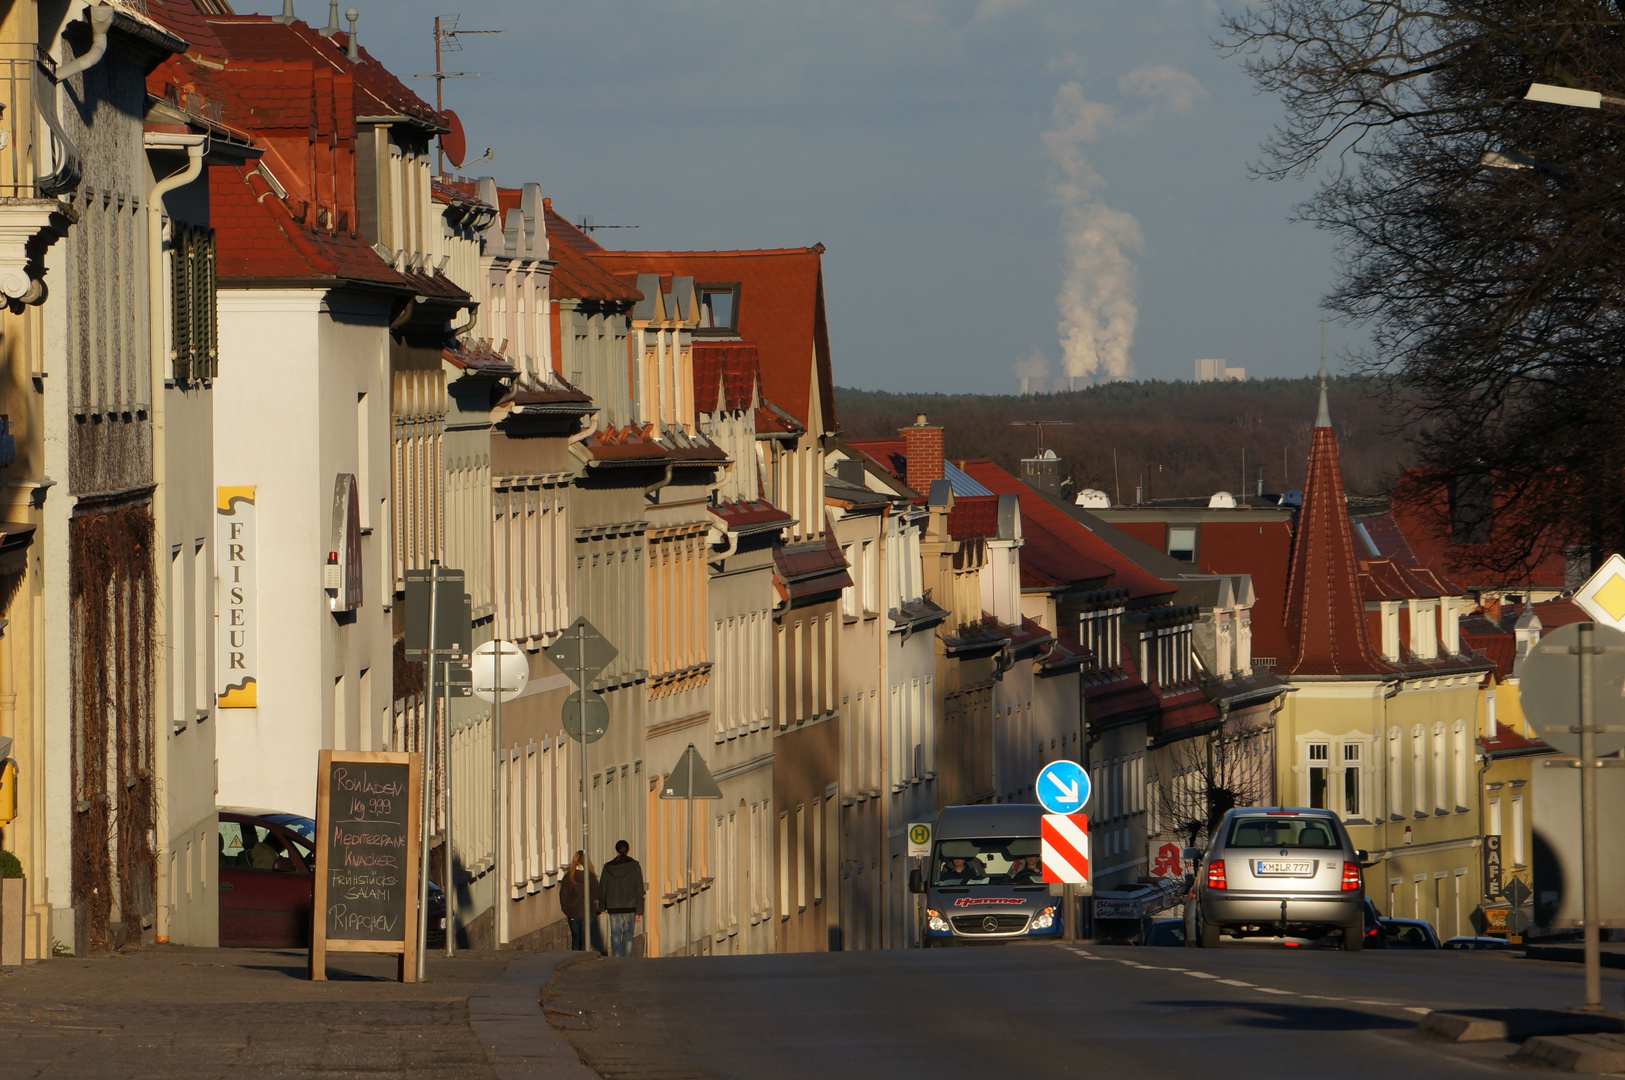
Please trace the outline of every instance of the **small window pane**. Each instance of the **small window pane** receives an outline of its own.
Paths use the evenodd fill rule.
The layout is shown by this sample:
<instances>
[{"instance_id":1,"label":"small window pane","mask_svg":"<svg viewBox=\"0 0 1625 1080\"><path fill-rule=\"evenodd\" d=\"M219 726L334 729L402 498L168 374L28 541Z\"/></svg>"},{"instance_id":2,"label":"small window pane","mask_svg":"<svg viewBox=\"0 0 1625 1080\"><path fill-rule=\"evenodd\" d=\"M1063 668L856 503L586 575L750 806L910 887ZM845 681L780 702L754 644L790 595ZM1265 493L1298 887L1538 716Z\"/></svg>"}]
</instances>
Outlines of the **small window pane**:
<instances>
[{"instance_id":1,"label":"small window pane","mask_svg":"<svg viewBox=\"0 0 1625 1080\"><path fill-rule=\"evenodd\" d=\"M1183 561L1194 561L1197 531L1195 527L1170 527L1168 535L1168 553L1172 558Z\"/></svg>"}]
</instances>

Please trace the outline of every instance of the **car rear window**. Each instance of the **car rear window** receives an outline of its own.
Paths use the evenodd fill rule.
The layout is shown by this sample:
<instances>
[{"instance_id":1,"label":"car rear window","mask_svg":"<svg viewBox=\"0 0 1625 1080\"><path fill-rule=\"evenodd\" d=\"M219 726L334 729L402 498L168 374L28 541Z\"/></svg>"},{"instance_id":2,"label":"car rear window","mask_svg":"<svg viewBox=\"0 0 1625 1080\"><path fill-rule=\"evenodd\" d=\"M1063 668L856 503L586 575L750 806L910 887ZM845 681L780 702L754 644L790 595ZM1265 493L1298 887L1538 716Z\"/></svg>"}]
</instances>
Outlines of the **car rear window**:
<instances>
[{"instance_id":1,"label":"car rear window","mask_svg":"<svg viewBox=\"0 0 1625 1080\"><path fill-rule=\"evenodd\" d=\"M1250 816L1238 816L1233 822L1226 846L1242 848L1295 848L1325 849L1341 847L1335 825L1331 820L1322 817Z\"/></svg>"}]
</instances>

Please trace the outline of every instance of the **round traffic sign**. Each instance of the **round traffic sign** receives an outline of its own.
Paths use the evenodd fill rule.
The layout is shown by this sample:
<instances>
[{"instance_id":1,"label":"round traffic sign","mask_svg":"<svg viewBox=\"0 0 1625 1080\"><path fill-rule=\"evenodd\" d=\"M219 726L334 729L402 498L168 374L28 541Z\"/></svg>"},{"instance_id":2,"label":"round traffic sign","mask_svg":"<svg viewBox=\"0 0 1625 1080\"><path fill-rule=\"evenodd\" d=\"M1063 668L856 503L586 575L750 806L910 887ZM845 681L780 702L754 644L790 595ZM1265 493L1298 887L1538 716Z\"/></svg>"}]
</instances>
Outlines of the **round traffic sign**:
<instances>
[{"instance_id":1,"label":"round traffic sign","mask_svg":"<svg viewBox=\"0 0 1625 1080\"><path fill-rule=\"evenodd\" d=\"M499 640L482 643L476 647L471 657L473 692L485 701L495 701L500 687L502 703L511 701L523 691L529 680L529 659L515 643ZM500 651L501 657L499 681L497 656Z\"/></svg>"},{"instance_id":2,"label":"round traffic sign","mask_svg":"<svg viewBox=\"0 0 1625 1080\"><path fill-rule=\"evenodd\" d=\"M1532 648L1522 668L1519 688L1523 711L1541 739L1564 754L1579 754L1579 734L1568 729L1580 724L1579 654L1570 650L1579 648L1581 626L1592 626L1591 645L1607 650L1592 656L1594 726L1625 726L1625 633L1600 624L1576 623L1562 626L1544 635ZM1625 748L1625 734L1598 734L1594 737L1597 755L1608 755Z\"/></svg>"},{"instance_id":3,"label":"round traffic sign","mask_svg":"<svg viewBox=\"0 0 1625 1080\"><path fill-rule=\"evenodd\" d=\"M598 692L590 690L576 690L566 698L562 711L562 721L565 732L570 738L582 738L584 733L586 742L591 743L601 738L607 729L608 713L607 704Z\"/></svg>"},{"instance_id":4,"label":"round traffic sign","mask_svg":"<svg viewBox=\"0 0 1625 1080\"><path fill-rule=\"evenodd\" d=\"M1037 777L1035 788L1039 802L1052 814L1070 815L1079 811L1087 804L1091 793L1091 784L1087 771L1078 763L1066 760L1058 760L1043 767Z\"/></svg>"},{"instance_id":5,"label":"round traffic sign","mask_svg":"<svg viewBox=\"0 0 1625 1080\"><path fill-rule=\"evenodd\" d=\"M925 845L929 843L931 838L931 826L921 823L910 826L909 837L910 842L916 845Z\"/></svg>"}]
</instances>

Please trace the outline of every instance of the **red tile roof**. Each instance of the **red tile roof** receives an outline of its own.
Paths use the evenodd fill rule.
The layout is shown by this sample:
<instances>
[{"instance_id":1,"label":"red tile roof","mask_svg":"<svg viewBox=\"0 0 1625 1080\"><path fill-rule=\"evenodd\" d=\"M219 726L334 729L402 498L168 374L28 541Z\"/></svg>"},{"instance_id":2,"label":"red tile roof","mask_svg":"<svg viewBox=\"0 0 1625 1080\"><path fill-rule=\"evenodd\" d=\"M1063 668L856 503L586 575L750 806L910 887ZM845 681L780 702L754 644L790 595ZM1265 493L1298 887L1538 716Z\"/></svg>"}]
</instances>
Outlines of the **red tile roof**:
<instances>
[{"instance_id":1,"label":"red tile roof","mask_svg":"<svg viewBox=\"0 0 1625 1080\"><path fill-rule=\"evenodd\" d=\"M1590 620L1591 616L1572 600L1562 598L1534 604L1533 611L1541 621L1543 632L1557 627Z\"/></svg>"},{"instance_id":2,"label":"red tile roof","mask_svg":"<svg viewBox=\"0 0 1625 1080\"><path fill-rule=\"evenodd\" d=\"M793 602L844 589L852 584L845 559L840 549L834 527L826 527L823 542L811 541L792 546L776 544L774 548L776 579L782 594Z\"/></svg>"},{"instance_id":3,"label":"red tile roof","mask_svg":"<svg viewBox=\"0 0 1625 1080\"><path fill-rule=\"evenodd\" d=\"M764 499L753 501L722 502L710 507L711 513L721 519L728 531L745 532L757 532L788 525L793 518Z\"/></svg>"},{"instance_id":4,"label":"red tile roof","mask_svg":"<svg viewBox=\"0 0 1625 1080\"><path fill-rule=\"evenodd\" d=\"M452 346L442 347L442 360L462 370L472 370L500 376L515 375L518 371L501 353L491 347L490 339L476 339L472 341L461 341Z\"/></svg>"},{"instance_id":5,"label":"red tile roof","mask_svg":"<svg viewBox=\"0 0 1625 1080\"><path fill-rule=\"evenodd\" d=\"M737 411L751 408L755 402L759 374L757 349L753 343L742 341L713 341L698 339L693 343L692 358L695 410L700 413L712 413L720 410Z\"/></svg>"},{"instance_id":6,"label":"red tile roof","mask_svg":"<svg viewBox=\"0 0 1625 1080\"><path fill-rule=\"evenodd\" d=\"M1132 601L1141 601L1173 595L1175 587L1146 572L1033 489L986 458L955 463L963 472L996 494L1017 494L1021 506L1024 543L1019 554L1025 578L1027 565L1053 582L1067 584L1105 579L1104 587L1126 589Z\"/></svg>"},{"instance_id":7,"label":"red tile roof","mask_svg":"<svg viewBox=\"0 0 1625 1080\"><path fill-rule=\"evenodd\" d=\"M1253 656L1275 658L1284 667L1292 653L1285 634L1285 608L1287 581L1292 559L1293 537L1290 521L1284 520L1204 521L1200 526L1197 553L1197 566L1201 573L1250 574L1256 598L1252 613ZM1165 545L1165 538L1160 532L1152 542L1160 551ZM1134 523L1113 523L1122 528Z\"/></svg>"},{"instance_id":8,"label":"red tile roof","mask_svg":"<svg viewBox=\"0 0 1625 1080\"><path fill-rule=\"evenodd\" d=\"M642 298L641 292L632 285L618 277L592 252L591 247L583 247L578 241L585 236L552 208L550 199L544 199L544 222L550 245L549 251L556 264L551 274L551 293L554 297L622 303L633 303Z\"/></svg>"},{"instance_id":9,"label":"red tile roof","mask_svg":"<svg viewBox=\"0 0 1625 1080\"><path fill-rule=\"evenodd\" d=\"M833 434L837 429L821 270L822 244L809 248L736 251L655 252L595 251L594 260L615 272L692 276L698 284L740 284L736 329L741 337L755 343L759 351L762 391L804 425L809 422L811 394L816 386L824 427L821 434Z\"/></svg>"},{"instance_id":10,"label":"red tile roof","mask_svg":"<svg viewBox=\"0 0 1625 1080\"><path fill-rule=\"evenodd\" d=\"M262 176L253 168L216 166L211 170L211 217L215 227L217 250L217 276L222 283L348 283L403 292L414 292L414 287L380 259L368 244L347 232L321 229L295 219L291 211L272 193Z\"/></svg>"},{"instance_id":11,"label":"red tile roof","mask_svg":"<svg viewBox=\"0 0 1625 1080\"><path fill-rule=\"evenodd\" d=\"M1285 637L1292 654L1286 671L1292 675L1384 675L1393 669L1372 650L1366 630L1364 603L1334 433L1326 417L1324 382L1321 397L1321 421L1313 430L1303 502L1298 521L1286 594Z\"/></svg>"},{"instance_id":12,"label":"red tile roof","mask_svg":"<svg viewBox=\"0 0 1625 1080\"><path fill-rule=\"evenodd\" d=\"M1516 655L1516 636L1510 632L1496 631L1481 632L1469 629L1465 620L1460 632L1461 640L1469 647L1483 654L1487 660L1495 664L1498 676L1504 680L1512 676Z\"/></svg>"},{"instance_id":13,"label":"red tile roof","mask_svg":"<svg viewBox=\"0 0 1625 1080\"><path fill-rule=\"evenodd\" d=\"M948 517L948 533L955 539L998 537L998 496L957 496Z\"/></svg>"},{"instance_id":14,"label":"red tile roof","mask_svg":"<svg viewBox=\"0 0 1625 1080\"><path fill-rule=\"evenodd\" d=\"M1495 737L1480 737L1478 741L1491 753L1524 750L1536 751L1550 749L1550 745L1540 740L1529 739L1497 720Z\"/></svg>"},{"instance_id":15,"label":"red tile roof","mask_svg":"<svg viewBox=\"0 0 1625 1080\"><path fill-rule=\"evenodd\" d=\"M597 430L582 443L598 464L649 463L666 460L669 456L665 448L656 440L652 424L641 427L629 425L622 428L607 428Z\"/></svg>"},{"instance_id":16,"label":"red tile roof","mask_svg":"<svg viewBox=\"0 0 1625 1080\"><path fill-rule=\"evenodd\" d=\"M359 47L360 62L352 62L347 58L348 35L345 31L326 38L301 20L285 25L264 15L208 16L207 21L215 37L232 59L283 64L308 61L332 71L353 75L357 88L356 114L363 116L407 116L433 129L449 129L446 119L370 55L364 46Z\"/></svg>"},{"instance_id":17,"label":"red tile roof","mask_svg":"<svg viewBox=\"0 0 1625 1080\"><path fill-rule=\"evenodd\" d=\"M1407 472L1395 489L1390 513L1404 531L1420 562L1472 589L1500 587L1563 589L1566 583L1564 558L1559 550L1509 573L1493 574L1476 566L1475 557L1483 553L1479 546L1452 544L1449 496L1445 483L1430 480L1417 471Z\"/></svg>"}]
</instances>

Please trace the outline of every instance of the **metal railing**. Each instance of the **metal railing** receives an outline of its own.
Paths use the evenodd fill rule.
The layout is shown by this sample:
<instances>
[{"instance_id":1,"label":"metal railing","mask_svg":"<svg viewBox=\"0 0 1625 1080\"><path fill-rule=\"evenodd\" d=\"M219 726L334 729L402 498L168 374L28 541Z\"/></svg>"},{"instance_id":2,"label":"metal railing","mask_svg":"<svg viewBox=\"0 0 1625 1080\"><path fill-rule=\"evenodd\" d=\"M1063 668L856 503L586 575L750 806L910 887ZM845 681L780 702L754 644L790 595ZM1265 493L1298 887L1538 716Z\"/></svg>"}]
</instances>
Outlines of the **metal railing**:
<instances>
[{"instance_id":1,"label":"metal railing","mask_svg":"<svg viewBox=\"0 0 1625 1080\"><path fill-rule=\"evenodd\" d=\"M56 87L52 79L53 61L32 43L0 42L0 199L43 199L75 188L83 171L80 156L55 119Z\"/></svg>"}]
</instances>

